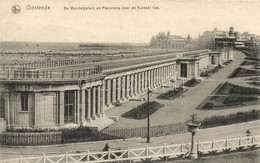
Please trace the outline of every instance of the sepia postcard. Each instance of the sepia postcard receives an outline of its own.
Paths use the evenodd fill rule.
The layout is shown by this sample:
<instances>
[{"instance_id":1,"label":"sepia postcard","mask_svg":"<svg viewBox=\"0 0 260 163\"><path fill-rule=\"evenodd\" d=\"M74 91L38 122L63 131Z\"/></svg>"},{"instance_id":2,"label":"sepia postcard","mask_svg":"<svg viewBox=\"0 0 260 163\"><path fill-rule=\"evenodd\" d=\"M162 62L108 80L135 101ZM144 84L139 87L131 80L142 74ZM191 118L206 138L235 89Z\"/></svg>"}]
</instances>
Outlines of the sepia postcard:
<instances>
[{"instance_id":1,"label":"sepia postcard","mask_svg":"<svg viewBox=\"0 0 260 163\"><path fill-rule=\"evenodd\" d=\"M0 0L0 163L42 163L133 162L173 162L184 163L188 162L205 163L227 162L232 163L260 163L260 21L260 0Z\"/></svg>"}]
</instances>

